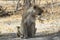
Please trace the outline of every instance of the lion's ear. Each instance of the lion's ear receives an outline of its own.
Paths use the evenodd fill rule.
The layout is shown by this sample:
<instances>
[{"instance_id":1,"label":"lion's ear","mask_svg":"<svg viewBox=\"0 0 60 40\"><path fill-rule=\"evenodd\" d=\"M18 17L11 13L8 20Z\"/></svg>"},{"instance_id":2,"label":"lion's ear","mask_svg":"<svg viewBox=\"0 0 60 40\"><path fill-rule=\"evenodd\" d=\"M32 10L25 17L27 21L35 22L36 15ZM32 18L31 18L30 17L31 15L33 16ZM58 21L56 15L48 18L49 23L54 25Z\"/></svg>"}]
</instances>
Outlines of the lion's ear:
<instances>
[{"instance_id":1,"label":"lion's ear","mask_svg":"<svg viewBox=\"0 0 60 40\"><path fill-rule=\"evenodd\" d=\"M39 6L35 5L33 7L34 9L39 10L41 8Z\"/></svg>"},{"instance_id":2,"label":"lion's ear","mask_svg":"<svg viewBox=\"0 0 60 40\"><path fill-rule=\"evenodd\" d=\"M37 7L35 4L33 8L36 9Z\"/></svg>"}]
</instances>

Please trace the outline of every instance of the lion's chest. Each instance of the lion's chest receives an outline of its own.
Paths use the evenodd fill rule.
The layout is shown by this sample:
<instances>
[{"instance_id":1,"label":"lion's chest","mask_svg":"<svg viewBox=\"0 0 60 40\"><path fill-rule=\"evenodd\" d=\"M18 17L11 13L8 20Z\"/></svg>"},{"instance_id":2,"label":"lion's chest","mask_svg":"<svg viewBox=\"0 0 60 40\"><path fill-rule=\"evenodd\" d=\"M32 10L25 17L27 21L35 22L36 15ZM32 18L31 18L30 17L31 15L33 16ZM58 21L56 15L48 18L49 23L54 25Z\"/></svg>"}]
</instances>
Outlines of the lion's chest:
<instances>
[{"instance_id":1,"label":"lion's chest","mask_svg":"<svg viewBox=\"0 0 60 40\"><path fill-rule=\"evenodd\" d=\"M24 21L24 24L28 25L29 26L30 26L35 23L35 17L29 15Z\"/></svg>"}]
</instances>

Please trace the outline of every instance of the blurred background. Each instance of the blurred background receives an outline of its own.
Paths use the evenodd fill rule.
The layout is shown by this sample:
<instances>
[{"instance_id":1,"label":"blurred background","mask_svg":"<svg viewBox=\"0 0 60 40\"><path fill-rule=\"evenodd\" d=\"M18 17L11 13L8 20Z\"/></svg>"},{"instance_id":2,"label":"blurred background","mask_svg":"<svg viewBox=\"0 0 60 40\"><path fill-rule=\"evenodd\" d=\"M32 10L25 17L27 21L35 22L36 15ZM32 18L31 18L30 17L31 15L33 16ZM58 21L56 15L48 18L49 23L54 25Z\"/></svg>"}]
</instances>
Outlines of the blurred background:
<instances>
[{"instance_id":1,"label":"blurred background","mask_svg":"<svg viewBox=\"0 0 60 40\"><path fill-rule=\"evenodd\" d=\"M59 13L60 9L60 0L31 0L32 5L33 3L38 6L42 8L43 8L44 11L41 16L36 17L36 23L35 21L36 25L37 31L36 33L40 33L42 35L50 34L58 32L60 32L60 11ZM8 12L12 12L14 14L9 16L4 17L0 17L0 34L9 33L16 33L17 31L17 26L21 26L22 13L24 12L24 5L28 5L23 2L28 1L26 0L0 0L0 7L1 5L3 9L7 9L4 11ZM2 15L1 12L0 15ZM18 12L13 12L16 11Z\"/></svg>"}]
</instances>

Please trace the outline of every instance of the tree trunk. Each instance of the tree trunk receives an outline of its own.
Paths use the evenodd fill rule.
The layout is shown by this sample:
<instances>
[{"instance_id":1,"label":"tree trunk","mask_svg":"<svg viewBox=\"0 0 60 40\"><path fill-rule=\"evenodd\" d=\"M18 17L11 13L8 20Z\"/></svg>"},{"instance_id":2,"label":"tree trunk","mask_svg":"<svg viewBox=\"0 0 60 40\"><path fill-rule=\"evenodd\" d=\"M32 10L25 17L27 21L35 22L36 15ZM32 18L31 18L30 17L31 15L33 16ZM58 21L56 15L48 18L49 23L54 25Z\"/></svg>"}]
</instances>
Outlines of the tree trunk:
<instances>
[{"instance_id":1,"label":"tree trunk","mask_svg":"<svg viewBox=\"0 0 60 40\"><path fill-rule=\"evenodd\" d=\"M24 0L24 4L27 10L31 5L31 0Z\"/></svg>"}]
</instances>

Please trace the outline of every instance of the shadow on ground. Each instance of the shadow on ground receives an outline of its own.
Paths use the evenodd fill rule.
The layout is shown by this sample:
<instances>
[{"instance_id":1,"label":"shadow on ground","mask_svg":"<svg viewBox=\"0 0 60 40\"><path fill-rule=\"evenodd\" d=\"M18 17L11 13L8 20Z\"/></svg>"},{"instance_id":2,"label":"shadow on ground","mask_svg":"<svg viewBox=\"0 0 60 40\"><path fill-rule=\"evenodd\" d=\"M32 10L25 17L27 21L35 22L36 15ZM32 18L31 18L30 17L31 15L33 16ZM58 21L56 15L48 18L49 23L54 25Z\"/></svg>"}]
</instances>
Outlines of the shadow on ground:
<instances>
[{"instance_id":1,"label":"shadow on ground","mask_svg":"<svg viewBox=\"0 0 60 40\"><path fill-rule=\"evenodd\" d=\"M26 39L27 40L60 40L60 32L56 33L55 33L47 35L40 35L40 33L36 33L36 34L34 38L30 38ZM0 40L25 40L25 39L18 38L16 34L17 33L7 33L0 35Z\"/></svg>"}]
</instances>

